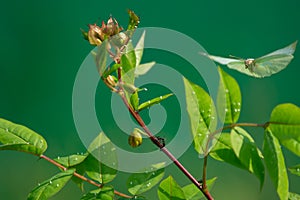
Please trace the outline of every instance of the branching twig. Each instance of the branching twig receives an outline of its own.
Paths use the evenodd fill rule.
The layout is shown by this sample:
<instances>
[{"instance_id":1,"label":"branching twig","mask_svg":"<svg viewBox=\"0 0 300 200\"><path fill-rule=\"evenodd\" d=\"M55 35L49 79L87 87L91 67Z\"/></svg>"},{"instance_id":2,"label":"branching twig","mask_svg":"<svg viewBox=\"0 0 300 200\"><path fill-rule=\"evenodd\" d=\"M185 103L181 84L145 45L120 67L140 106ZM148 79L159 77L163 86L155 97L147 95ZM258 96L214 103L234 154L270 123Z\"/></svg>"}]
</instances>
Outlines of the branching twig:
<instances>
[{"instance_id":1,"label":"branching twig","mask_svg":"<svg viewBox=\"0 0 300 200\"><path fill-rule=\"evenodd\" d=\"M73 175L78 178L95 186L99 188L102 188L103 186L103 184L100 184L81 175L76 172L74 172ZM39 157L47 161L56 166L64 171L65 171L69 169L65 167L59 163L52 159L44 155L42 155ZM114 189L114 193L119 196L126 198L132 198L132 196L127 195L115 190Z\"/></svg>"},{"instance_id":2,"label":"branching twig","mask_svg":"<svg viewBox=\"0 0 300 200\"><path fill-rule=\"evenodd\" d=\"M178 160L152 133L145 124L139 113L134 110L133 109L130 105L126 98L124 93L124 89L120 85L119 93L122 99L122 100L132 116L144 130L148 136L151 141L158 147L159 147L164 154L169 157L172 161L192 182L204 195L208 200L213 200L213 198L209 192L208 190L204 190L202 186L193 176ZM118 71L118 76L119 82L122 82L121 72L121 68L119 68Z\"/></svg>"}]
</instances>

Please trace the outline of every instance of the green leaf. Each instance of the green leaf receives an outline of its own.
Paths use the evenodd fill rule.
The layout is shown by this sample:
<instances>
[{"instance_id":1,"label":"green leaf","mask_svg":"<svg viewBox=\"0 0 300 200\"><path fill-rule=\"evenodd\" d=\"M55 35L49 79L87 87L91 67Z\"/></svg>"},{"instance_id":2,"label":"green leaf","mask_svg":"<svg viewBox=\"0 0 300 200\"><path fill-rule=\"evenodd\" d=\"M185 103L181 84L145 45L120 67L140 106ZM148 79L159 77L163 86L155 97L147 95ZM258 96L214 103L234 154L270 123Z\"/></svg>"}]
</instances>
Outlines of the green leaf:
<instances>
[{"instance_id":1,"label":"green leaf","mask_svg":"<svg viewBox=\"0 0 300 200\"><path fill-rule=\"evenodd\" d=\"M107 50L108 44L107 40L106 40L102 42L102 44L97 46L97 52L92 52L92 53L94 56L98 72L99 72L100 76L102 76L106 68L106 67L108 52Z\"/></svg>"},{"instance_id":2,"label":"green leaf","mask_svg":"<svg viewBox=\"0 0 300 200\"><path fill-rule=\"evenodd\" d=\"M128 25L127 30L132 30L136 29L140 21L139 17L131 10L128 10L129 17L129 21Z\"/></svg>"},{"instance_id":3,"label":"green leaf","mask_svg":"<svg viewBox=\"0 0 300 200\"><path fill-rule=\"evenodd\" d=\"M115 149L116 149L111 141L106 137L104 133L100 133L94 140L90 145L88 148L89 155L84 162L85 170L88 176L93 179L98 181L101 183L107 183L111 181L115 178L117 172L116 168L117 170L118 161Z\"/></svg>"},{"instance_id":4,"label":"green leaf","mask_svg":"<svg viewBox=\"0 0 300 200\"><path fill-rule=\"evenodd\" d=\"M122 70L124 74L128 73L128 72L136 67L136 56L135 51L133 47L131 42L129 42L126 47L124 51L126 52L121 56L121 62Z\"/></svg>"},{"instance_id":5,"label":"green leaf","mask_svg":"<svg viewBox=\"0 0 300 200\"><path fill-rule=\"evenodd\" d=\"M91 191L83 196L81 199L82 200L113 200L114 198L114 190L112 187L108 186L105 186L100 189L98 189Z\"/></svg>"},{"instance_id":6,"label":"green leaf","mask_svg":"<svg viewBox=\"0 0 300 200\"><path fill-rule=\"evenodd\" d=\"M170 176L169 177L162 181L159 186L158 191L158 196L160 200L169 200L171 199L182 200L180 199L184 200L186 199L183 191L179 185L176 182L173 178L174 177Z\"/></svg>"},{"instance_id":7,"label":"green leaf","mask_svg":"<svg viewBox=\"0 0 300 200\"><path fill-rule=\"evenodd\" d=\"M186 200L198 200L202 198L204 198L204 196L202 192L192 183L191 184L184 186L182 189L185 195ZM214 178L207 180L206 182L208 190L212 190L210 189L213 187L214 183L217 178L218 177L214 177Z\"/></svg>"},{"instance_id":8,"label":"green leaf","mask_svg":"<svg viewBox=\"0 0 300 200\"><path fill-rule=\"evenodd\" d=\"M143 196L135 196L131 198L119 197L118 200L147 200L147 198Z\"/></svg>"},{"instance_id":9,"label":"green leaf","mask_svg":"<svg viewBox=\"0 0 300 200\"><path fill-rule=\"evenodd\" d=\"M266 166L268 170L270 177L274 184L280 199L288 199L289 185L288 179L287 172L285 165L284 157L281 150L281 147L277 138L273 135L272 131L268 128L265 131L264 137L263 150L265 161Z\"/></svg>"},{"instance_id":10,"label":"green leaf","mask_svg":"<svg viewBox=\"0 0 300 200\"><path fill-rule=\"evenodd\" d=\"M69 155L71 156L59 157L55 158L54 160L59 163L68 168L79 164L83 162L87 156L88 155Z\"/></svg>"},{"instance_id":11,"label":"green leaf","mask_svg":"<svg viewBox=\"0 0 300 200\"><path fill-rule=\"evenodd\" d=\"M265 173L264 166L260 157L261 153L254 142L253 138L243 129L239 127L234 127L236 128L232 129L230 134L232 147L237 157L248 171L252 173L259 179L260 183L260 187L262 190L262 185L263 187Z\"/></svg>"},{"instance_id":12,"label":"green leaf","mask_svg":"<svg viewBox=\"0 0 300 200\"><path fill-rule=\"evenodd\" d=\"M187 109L190 120L191 127L191 131L193 135L194 139L194 147L196 151L200 154L206 154L206 145L208 141L208 136L211 132L215 131L217 124L217 116L214 104L212 100L208 94L201 87L197 85L192 83L184 78L184 82L186 98Z\"/></svg>"},{"instance_id":13,"label":"green leaf","mask_svg":"<svg viewBox=\"0 0 300 200\"><path fill-rule=\"evenodd\" d=\"M103 78L107 78L108 75L110 75L118 69L121 65L121 64L114 63L112 67L106 69L102 75Z\"/></svg>"},{"instance_id":14,"label":"green leaf","mask_svg":"<svg viewBox=\"0 0 300 200\"><path fill-rule=\"evenodd\" d=\"M87 40L88 40L88 32L82 29L80 29L81 32L84 39Z\"/></svg>"},{"instance_id":15,"label":"green leaf","mask_svg":"<svg viewBox=\"0 0 300 200\"><path fill-rule=\"evenodd\" d=\"M76 173L80 174L80 175L84 176L85 172L85 169L84 162L78 164L73 166L72 168L76 169ZM85 182L81 179L75 176L73 176L71 180L77 185L82 192L84 191L84 184Z\"/></svg>"},{"instance_id":16,"label":"green leaf","mask_svg":"<svg viewBox=\"0 0 300 200\"><path fill-rule=\"evenodd\" d=\"M0 118L0 150L11 150L20 151L33 154L36 155L40 155L44 153L46 151L47 147L47 143L45 139L41 136L32 130L24 126L13 123L7 120L3 119Z\"/></svg>"},{"instance_id":17,"label":"green leaf","mask_svg":"<svg viewBox=\"0 0 300 200\"><path fill-rule=\"evenodd\" d=\"M91 155L89 155L85 161L84 163L85 167L85 171L88 176L94 180L96 180L101 183L105 183L104 184L112 181L116 176L117 170L106 165L101 162L93 156Z\"/></svg>"},{"instance_id":18,"label":"green leaf","mask_svg":"<svg viewBox=\"0 0 300 200\"><path fill-rule=\"evenodd\" d=\"M290 172L295 175L300 176L300 164L297 165L289 168L289 170Z\"/></svg>"},{"instance_id":19,"label":"green leaf","mask_svg":"<svg viewBox=\"0 0 300 200\"><path fill-rule=\"evenodd\" d=\"M217 97L217 104L218 112L220 119L223 119L225 115L225 119L224 123L229 123L229 124L237 122L240 114L241 102L241 94L239 86L236 80L228 74L225 72L219 67L220 81L219 85L219 89ZM226 105L223 103L226 102Z\"/></svg>"},{"instance_id":20,"label":"green leaf","mask_svg":"<svg viewBox=\"0 0 300 200\"><path fill-rule=\"evenodd\" d=\"M298 106L291 104L287 103L289 104L282 104L275 107L272 112L270 119L271 124L269 126L271 130L274 135L280 142L280 143L292 152L297 155L300 156L300 109Z\"/></svg>"},{"instance_id":21,"label":"green leaf","mask_svg":"<svg viewBox=\"0 0 300 200\"><path fill-rule=\"evenodd\" d=\"M71 178L72 177L75 170L73 169L72 169L65 171L61 172L49 179L40 184L29 193L28 200L45 200L51 197L61 190L65 185Z\"/></svg>"},{"instance_id":22,"label":"green leaf","mask_svg":"<svg viewBox=\"0 0 300 200\"><path fill-rule=\"evenodd\" d=\"M134 110L137 111L138 110L139 102L138 92L137 91L133 93L130 97L130 102Z\"/></svg>"},{"instance_id":23,"label":"green leaf","mask_svg":"<svg viewBox=\"0 0 300 200\"><path fill-rule=\"evenodd\" d=\"M150 63L146 63L138 65L135 69L135 77L139 77L138 76L146 74L156 63L157 62L148 62Z\"/></svg>"},{"instance_id":24,"label":"green leaf","mask_svg":"<svg viewBox=\"0 0 300 200\"><path fill-rule=\"evenodd\" d=\"M161 102L174 94L171 93L169 94L154 98L153 99L143 103L139 105L138 110L140 111L146 108L150 107L155 104L157 104Z\"/></svg>"},{"instance_id":25,"label":"green leaf","mask_svg":"<svg viewBox=\"0 0 300 200\"><path fill-rule=\"evenodd\" d=\"M232 147L230 134L226 133L221 133L220 136L216 136L216 138L218 138L216 143L213 147L209 155L213 158L220 161L225 162L232 165L242 169L246 169L247 170L236 155Z\"/></svg>"},{"instance_id":26,"label":"green leaf","mask_svg":"<svg viewBox=\"0 0 300 200\"><path fill-rule=\"evenodd\" d=\"M145 30L142 34L142 35L139 40L135 48L136 61L136 65L135 67L139 66L139 65L141 61L144 49L144 48L145 32Z\"/></svg>"},{"instance_id":27,"label":"green leaf","mask_svg":"<svg viewBox=\"0 0 300 200\"><path fill-rule=\"evenodd\" d=\"M135 173L130 176L127 181L127 185L128 189L129 192L134 195L138 195L145 192L149 190L157 184L158 184L163 177L164 175L164 168L160 168L164 165L161 164L157 164L159 165L154 165L149 169L147 171L147 169L142 173Z\"/></svg>"},{"instance_id":28,"label":"green leaf","mask_svg":"<svg viewBox=\"0 0 300 200\"><path fill-rule=\"evenodd\" d=\"M289 192L289 195L288 200L300 200L300 195L295 193Z\"/></svg>"}]
</instances>

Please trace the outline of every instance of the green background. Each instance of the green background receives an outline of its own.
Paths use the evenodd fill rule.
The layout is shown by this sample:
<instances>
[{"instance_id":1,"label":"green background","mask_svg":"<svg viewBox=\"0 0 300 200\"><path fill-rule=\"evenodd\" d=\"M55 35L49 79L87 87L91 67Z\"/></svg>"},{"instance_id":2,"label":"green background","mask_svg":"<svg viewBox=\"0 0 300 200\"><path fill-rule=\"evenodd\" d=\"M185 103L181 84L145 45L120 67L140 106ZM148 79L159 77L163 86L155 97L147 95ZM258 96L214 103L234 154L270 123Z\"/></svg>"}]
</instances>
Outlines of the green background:
<instances>
[{"instance_id":1,"label":"green background","mask_svg":"<svg viewBox=\"0 0 300 200\"><path fill-rule=\"evenodd\" d=\"M169 28L184 33L199 42L207 51L217 55L225 56L231 54L242 57L257 57L283 47L300 38L300 2L296 0L234 1L224 1L220 0L210 1L162 1L154 0L150 1L136 0L94 1L13 1L2 2L0 9L1 32L0 93L0 117L25 125L42 134L48 142L49 147L45 155L53 157L85 151L76 132L72 116L72 90L76 74L83 60L92 48L82 38L79 28L86 28L86 24L105 19L111 14L117 19L121 25L126 26L128 20L126 8L133 9L141 18L141 27L155 26ZM300 53L299 48L295 53L295 58L289 66L284 71L269 78L261 79L256 79L225 69L236 78L240 85L243 97L242 110L240 121L255 122L262 123L268 120L272 108L279 103L290 102L300 106L299 84L300 62ZM39 183L55 174L58 170L50 164L33 156L21 153L8 151L1 151L0 156L0 198L7 200L18 200L25 199L30 190ZM218 176L217 182L212 192L216 199L278 199L268 176L264 188L260 192L258 180L247 172L219 162L210 160L208 173L209 177ZM70 183L67 187L52 199L80 199L81 192L77 189L75 184ZM191 161L202 163L191 149L180 160L198 175L201 165L190 165ZM181 185L187 184L188 180L180 174L176 168L172 167L167 170L176 177L177 182ZM290 176L290 191L300 193L299 185L300 181L299 177ZM299 159L284 149L288 166L300 163ZM261 145L263 130L248 129ZM124 191L125 180L119 179L118 189ZM151 199L157 199L154 193Z\"/></svg>"}]
</instances>

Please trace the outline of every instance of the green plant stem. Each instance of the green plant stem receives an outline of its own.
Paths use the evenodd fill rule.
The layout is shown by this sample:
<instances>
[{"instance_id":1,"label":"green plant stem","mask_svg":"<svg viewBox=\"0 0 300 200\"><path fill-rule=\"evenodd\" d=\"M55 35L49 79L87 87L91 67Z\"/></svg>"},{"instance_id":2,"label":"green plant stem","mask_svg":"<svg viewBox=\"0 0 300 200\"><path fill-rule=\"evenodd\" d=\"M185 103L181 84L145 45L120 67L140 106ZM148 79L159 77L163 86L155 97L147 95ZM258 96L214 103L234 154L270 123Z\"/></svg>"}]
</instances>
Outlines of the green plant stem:
<instances>
[{"instance_id":1,"label":"green plant stem","mask_svg":"<svg viewBox=\"0 0 300 200\"><path fill-rule=\"evenodd\" d=\"M103 184L100 184L81 175L76 172L74 172L73 175L78 178L86 182L99 188L102 188L103 186ZM41 158L47 161L56 166L64 171L68 170L69 169L65 167L59 163L52 159L44 155L40 155L40 159ZM132 198L132 196L129 196L118 191L114 190L114 193L119 196L126 198Z\"/></svg>"},{"instance_id":2,"label":"green plant stem","mask_svg":"<svg viewBox=\"0 0 300 200\"><path fill-rule=\"evenodd\" d=\"M124 94L124 90L121 86L119 90L120 97L121 95L122 100L129 111L130 113L147 134L150 140L158 147L159 147L164 154L169 157L170 160L185 174L187 178L189 178L192 182L203 194L208 200L213 200L213 198L208 190L204 190L202 187L202 183L201 185L193 176L177 159L164 145L160 143L160 142L152 133L145 124L143 120L137 111L133 110L133 109L127 100ZM122 83L121 74L121 68L119 68L118 71L118 78L120 83Z\"/></svg>"},{"instance_id":3,"label":"green plant stem","mask_svg":"<svg viewBox=\"0 0 300 200\"><path fill-rule=\"evenodd\" d=\"M204 156L203 169L202 182L202 186L203 190L207 190L206 178L207 176L207 163L208 155L206 155Z\"/></svg>"}]
</instances>

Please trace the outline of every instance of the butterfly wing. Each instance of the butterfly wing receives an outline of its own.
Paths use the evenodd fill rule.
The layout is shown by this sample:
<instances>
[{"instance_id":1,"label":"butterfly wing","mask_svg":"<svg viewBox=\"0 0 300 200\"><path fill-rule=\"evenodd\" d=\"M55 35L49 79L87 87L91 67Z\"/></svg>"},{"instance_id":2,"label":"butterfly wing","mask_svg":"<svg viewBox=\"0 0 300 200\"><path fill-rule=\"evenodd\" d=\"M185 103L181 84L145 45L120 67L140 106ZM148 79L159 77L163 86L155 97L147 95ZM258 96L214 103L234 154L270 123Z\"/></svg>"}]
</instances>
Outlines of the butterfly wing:
<instances>
[{"instance_id":1,"label":"butterfly wing","mask_svg":"<svg viewBox=\"0 0 300 200\"><path fill-rule=\"evenodd\" d=\"M253 74L256 74L258 78L259 77L263 77L270 76L284 69L290 63L293 58L293 53L295 52L297 41L295 41L295 42L284 48L275 51L271 53L256 59L255 60L255 65L253 69Z\"/></svg>"},{"instance_id":2,"label":"butterfly wing","mask_svg":"<svg viewBox=\"0 0 300 200\"><path fill-rule=\"evenodd\" d=\"M217 56L210 55L206 53L201 52L201 55L203 55L209 58L214 61L223 65L227 65L228 67L228 68L236 70L240 72L248 75L253 76L252 72L251 72L245 67L244 60L230 58L226 58Z\"/></svg>"},{"instance_id":3,"label":"butterfly wing","mask_svg":"<svg viewBox=\"0 0 300 200\"><path fill-rule=\"evenodd\" d=\"M258 59L270 56L283 54L286 55L291 55L295 52L296 46L298 41L296 41L291 44L283 48L270 53L259 58Z\"/></svg>"},{"instance_id":4,"label":"butterfly wing","mask_svg":"<svg viewBox=\"0 0 300 200\"><path fill-rule=\"evenodd\" d=\"M226 58L212 55L206 54L208 53L200 52L200 54L209 58L210 59L223 65L226 65L232 62L236 62L241 60L236 59Z\"/></svg>"},{"instance_id":5,"label":"butterfly wing","mask_svg":"<svg viewBox=\"0 0 300 200\"><path fill-rule=\"evenodd\" d=\"M293 55L288 55L280 54L278 55L273 55L257 59L256 61L255 59L255 65L253 69L253 73L254 73L259 77L265 77L270 76L273 74L277 73L285 68L290 62L293 58Z\"/></svg>"},{"instance_id":6,"label":"butterfly wing","mask_svg":"<svg viewBox=\"0 0 300 200\"><path fill-rule=\"evenodd\" d=\"M251 71L247 68L246 67L244 63L244 61L235 61L237 62L232 62L227 65L228 67L228 68L236 70L247 75L255 77L260 77L260 76L252 71Z\"/></svg>"}]
</instances>

